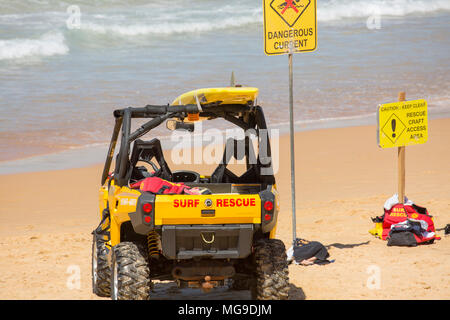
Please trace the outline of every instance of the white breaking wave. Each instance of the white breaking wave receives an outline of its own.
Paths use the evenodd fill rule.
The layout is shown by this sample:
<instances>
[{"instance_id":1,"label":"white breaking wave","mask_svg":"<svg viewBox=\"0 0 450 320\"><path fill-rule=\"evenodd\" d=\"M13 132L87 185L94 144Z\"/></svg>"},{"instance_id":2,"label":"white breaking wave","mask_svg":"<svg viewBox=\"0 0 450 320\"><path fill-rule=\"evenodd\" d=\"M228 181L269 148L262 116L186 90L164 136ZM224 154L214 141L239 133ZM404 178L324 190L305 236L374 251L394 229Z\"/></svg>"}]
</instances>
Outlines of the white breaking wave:
<instances>
[{"instance_id":1,"label":"white breaking wave","mask_svg":"<svg viewBox=\"0 0 450 320\"><path fill-rule=\"evenodd\" d=\"M155 24L135 24L127 25L115 24L111 25L95 23L92 22L82 23L81 29L87 31L104 34L109 33L121 36L132 36L149 35L153 34L158 35L167 35L181 33L189 33L204 32L235 27L240 27L255 23L260 23L261 19L260 15L253 14L253 15L229 18L224 19L221 21L198 21L175 23L167 22L163 22Z\"/></svg>"},{"instance_id":2,"label":"white breaking wave","mask_svg":"<svg viewBox=\"0 0 450 320\"><path fill-rule=\"evenodd\" d=\"M317 16L318 21L334 21L349 18L365 18L375 14L379 15L394 16L405 16L411 14L426 14L441 10L450 10L450 0L444 0L373 0L369 1L365 0L333 0L323 3L319 1Z\"/></svg>"},{"instance_id":3,"label":"white breaking wave","mask_svg":"<svg viewBox=\"0 0 450 320\"><path fill-rule=\"evenodd\" d=\"M18 59L35 56L44 56L63 55L68 53L69 49L65 42L65 39L62 33L57 32L55 33L47 33L43 35L38 39L23 39L15 38L17 39L0 40L0 60L14 59Z\"/></svg>"},{"instance_id":4,"label":"white breaking wave","mask_svg":"<svg viewBox=\"0 0 450 320\"><path fill-rule=\"evenodd\" d=\"M111 34L121 36L166 35L185 33L207 32L211 31L245 26L253 24L262 24L263 20L262 6L257 2L254 7L246 5L245 10L234 7L234 12L245 12L249 14L236 16L230 6L219 7L215 12L217 16L208 18L204 9L191 9L184 12L182 17L190 17L186 20L179 19L180 12L162 13L157 16L157 20L149 23L142 22L129 24L121 23L111 23L115 20L107 15L97 15L93 17L101 19L88 19L91 21L84 21L81 26L81 30L102 34ZM318 21L326 22L352 18L360 19L369 17L375 14L380 15L401 17L412 14L427 14L442 10L450 10L450 0L351 0L332 0L328 1L318 1ZM196 15L199 19L193 19ZM128 19L117 19L122 21Z\"/></svg>"}]
</instances>

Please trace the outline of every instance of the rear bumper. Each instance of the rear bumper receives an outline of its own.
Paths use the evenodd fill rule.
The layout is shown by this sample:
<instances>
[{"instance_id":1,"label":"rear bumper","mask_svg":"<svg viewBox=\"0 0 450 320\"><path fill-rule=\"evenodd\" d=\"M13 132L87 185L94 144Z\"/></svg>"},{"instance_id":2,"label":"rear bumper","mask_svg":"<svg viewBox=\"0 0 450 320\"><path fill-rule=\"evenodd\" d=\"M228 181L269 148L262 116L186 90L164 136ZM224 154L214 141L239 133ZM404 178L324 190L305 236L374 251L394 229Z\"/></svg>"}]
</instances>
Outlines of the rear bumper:
<instances>
[{"instance_id":1,"label":"rear bumper","mask_svg":"<svg viewBox=\"0 0 450 320\"><path fill-rule=\"evenodd\" d=\"M196 258L227 259L238 259L245 258L250 255L254 229L253 224L231 224L227 225L166 225L162 226L161 235L162 254L169 259L177 259L179 260Z\"/></svg>"}]
</instances>

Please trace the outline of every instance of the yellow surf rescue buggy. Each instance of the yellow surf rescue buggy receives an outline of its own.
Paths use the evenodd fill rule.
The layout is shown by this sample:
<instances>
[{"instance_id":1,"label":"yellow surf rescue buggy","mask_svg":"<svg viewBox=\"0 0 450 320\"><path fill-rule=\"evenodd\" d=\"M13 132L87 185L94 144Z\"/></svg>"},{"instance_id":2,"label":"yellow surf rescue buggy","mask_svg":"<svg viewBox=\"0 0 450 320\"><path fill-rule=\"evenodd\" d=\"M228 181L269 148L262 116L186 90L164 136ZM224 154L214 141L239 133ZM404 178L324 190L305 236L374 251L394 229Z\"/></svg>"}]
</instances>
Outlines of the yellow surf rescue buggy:
<instances>
[{"instance_id":1,"label":"yellow surf rescue buggy","mask_svg":"<svg viewBox=\"0 0 450 320\"><path fill-rule=\"evenodd\" d=\"M196 90L180 96L170 105L150 105L140 108L127 108L114 111L115 125L102 177L99 196L100 204L100 223L93 233L92 266L92 285L94 294L115 299L149 299L152 291L152 283L156 280L174 280L181 287L200 287L206 290L222 285L230 285L230 289L250 289L253 299L287 299L289 290L288 271L284 243L274 238L278 212L278 199L272 167L269 138L262 108L255 104L257 88L230 87L223 88ZM183 129L193 132L195 121L223 119L246 131L252 131L257 141L255 149L247 134L243 140L231 139L226 142L223 159L210 176L187 170L172 172L164 158L159 139L142 140L143 136L166 121L169 129ZM210 192L194 194L163 192L151 192L141 186L152 178L171 184L182 184L189 188L197 188ZM232 156L245 160L245 171L240 177L226 167ZM131 128L131 120L137 118L149 120L133 132ZM120 133L120 147L115 159L114 171L110 170Z\"/></svg>"}]
</instances>

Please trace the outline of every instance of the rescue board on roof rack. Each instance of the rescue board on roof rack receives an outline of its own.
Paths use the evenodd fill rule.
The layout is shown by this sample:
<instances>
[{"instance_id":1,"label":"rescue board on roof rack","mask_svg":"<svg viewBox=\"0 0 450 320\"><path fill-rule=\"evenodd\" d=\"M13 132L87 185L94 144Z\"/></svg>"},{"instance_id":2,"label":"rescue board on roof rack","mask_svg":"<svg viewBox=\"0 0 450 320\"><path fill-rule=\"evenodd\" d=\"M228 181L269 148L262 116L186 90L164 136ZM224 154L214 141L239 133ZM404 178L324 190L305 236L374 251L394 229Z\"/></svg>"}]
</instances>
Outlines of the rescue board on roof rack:
<instances>
[{"instance_id":1,"label":"rescue board on roof rack","mask_svg":"<svg viewBox=\"0 0 450 320\"><path fill-rule=\"evenodd\" d=\"M172 102L172 105L183 105L194 104L207 105L215 103L220 104L248 104L253 105L258 95L258 88L252 87L223 87L219 88L204 88L190 91L179 96Z\"/></svg>"}]
</instances>

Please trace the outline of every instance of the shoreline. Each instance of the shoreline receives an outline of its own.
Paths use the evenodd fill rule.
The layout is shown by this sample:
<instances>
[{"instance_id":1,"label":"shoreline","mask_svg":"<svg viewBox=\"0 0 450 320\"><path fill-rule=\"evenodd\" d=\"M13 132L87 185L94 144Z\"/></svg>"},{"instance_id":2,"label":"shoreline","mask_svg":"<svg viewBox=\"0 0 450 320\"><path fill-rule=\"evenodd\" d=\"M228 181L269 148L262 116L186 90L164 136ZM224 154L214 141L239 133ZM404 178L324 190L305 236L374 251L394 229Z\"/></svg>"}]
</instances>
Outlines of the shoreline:
<instances>
[{"instance_id":1,"label":"shoreline","mask_svg":"<svg viewBox=\"0 0 450 320\"><path fill-rule=\"evenodd\" d=\"M79 150L80 158L84 158L83 155L97 148L103 148L104 155L109 145L110 132L105 133L106 140L103 142L89 142L83 145L78 145L64 144L54 145L46 141L43 146L39 147L32 146L32 149L41 151L35 151L27 155L30 151L24 152L24 149L18 149L16 153L11 149L7 148L15 143L3 143L8 150L8 154L7 158L0 160L0 175L4 174L8 174L8 169L16 166L13 164L18 162L23 168L16 168L10 173L15 173L27 171L30 172L39 171L40 169L32 169L33 162L53 161L53 158L62 158L67 154L65 161L70 160L71 155L76 155ZM362 114L332 117L325 117L317 119L307 119L297 120L294 122L295 132L299 132L326 129L372 125L376 125L376 112ZM445 102L448 100L436 102L435 105L429 105L429 120L450 118L450 109ZM287 121L272 123L268 122L269 129L279 129L281 134L288 134L288 128L289 122ZM95 163L91 161L86 164L73 162L71 167L78 167ZM171 137L169 132L160 136L161 140L167 140ZM11 159L11 154L21 154L23 155ZM14 136L14 132L8 131L3 134ZM162 147L168 150L172 146ZM65 169L70 167L64 166L60 169ZM22 148L27 148L27 145L23 145ZM98 159L97 163L103 161ZM270 111L270 107L265 111ZM301 109L296 111L300 113ZM21 136L19 140L24 139Z\"/></svg>"},{"instance_id":2,"label":"shoreline","mask_svg":"<svg viewBox=\"0 0 450 320\"><path fill-rule=\"evenodd\" d=\"M13 159L4 160L0 161L0 175L6 174L6 168L13 168L15 163L23 164L24 168L10 173L31 172L43 171L37 168L34 170L30 167L35 162L39 163L47 160L51 161L55 159L71 158L69 156L80 154L82 159L85 153L89 153L96 152L96 158L106 154L110 144L109 140L105 142L94 143L83 146L70 147L53 152L39 153L34 155ZM374 114L337 118L332 118L313 120L299 120L295 122L295 132L311 131L332 128L341 128L349 126L357 126L368 125L375 116L375 112ZM174 144L170 140L170 133L160 137L162 144L163 150L173 149ZM100 163L100 161L94 162L91 161L85 165L73 163L71 167L62 166L61 169L78 168L85 166L95 165ZM268 127L286 131L285 126L289 123L279 123ZM289 134L288 132L283 132L279 136ZM354 122L363 119L362 123Z\"/></svg>"},{"instance_id":3,"label":"shoreline","mask_svg":"<svg viewBox=\"0 0 450 320\"><path fill-rule=\"evenodd\" d=\"M64 170L74 168L79 168L101 164L105 157L109 146L109 142L102 143L98 142L83 146L72 147L55 152L49 153L38 154L31 156L10 160L0 161L0 175L4 175L15 174L25 172L35 172L55 170ZM339 118L331 118L315 120L300 120L295 122L295 133L321 130L336 129L376 125L376 113L372 114ZM273 126L269 125L269 129L279 130L279 137L289 135L287 124L282 123ZM160 137L162 144L163 150L169 150L173 148L175 143L170 141L170 135ZM431 116L429 120L446 119L450 119L445 113L443 117L436 116L436 117Z\"/></svg>"}]
</instances>

